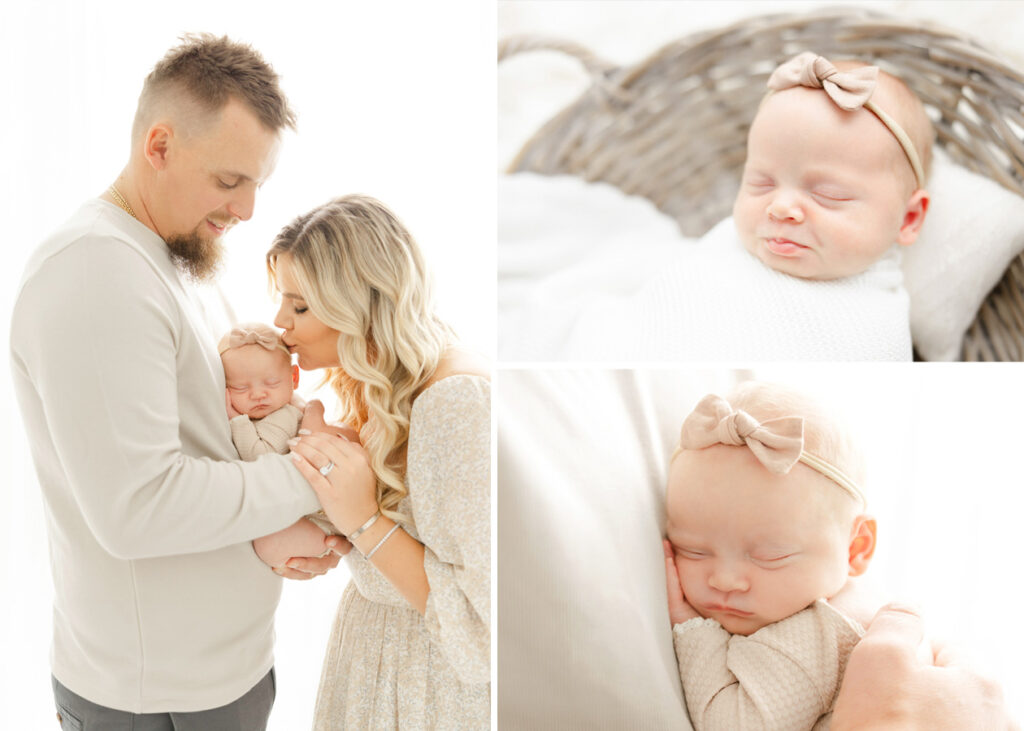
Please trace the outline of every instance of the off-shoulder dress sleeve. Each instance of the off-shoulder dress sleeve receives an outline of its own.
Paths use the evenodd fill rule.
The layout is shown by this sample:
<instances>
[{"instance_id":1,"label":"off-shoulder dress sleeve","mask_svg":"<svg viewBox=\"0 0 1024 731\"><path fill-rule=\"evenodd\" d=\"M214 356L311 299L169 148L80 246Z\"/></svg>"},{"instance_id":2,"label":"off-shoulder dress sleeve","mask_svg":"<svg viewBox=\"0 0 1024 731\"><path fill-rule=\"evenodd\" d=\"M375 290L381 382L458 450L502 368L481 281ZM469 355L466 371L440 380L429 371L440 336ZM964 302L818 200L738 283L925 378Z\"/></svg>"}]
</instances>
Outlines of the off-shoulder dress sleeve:
<instances>
[{"instance_id":1,"label":"off-shoulder dress sleeve","mask_svg":"<svg viewBox=\"0 0 1024 731\"><path fill-rule=\"evenodd\" d=\"M425 547L424 566L430 588L423 621L429 635L464 683L489 682L490 618L490 382L482 377L461 375L445 378L427 389L414 403L410 421L407 480L417 533Z\"/></svg>"}]
</instances>

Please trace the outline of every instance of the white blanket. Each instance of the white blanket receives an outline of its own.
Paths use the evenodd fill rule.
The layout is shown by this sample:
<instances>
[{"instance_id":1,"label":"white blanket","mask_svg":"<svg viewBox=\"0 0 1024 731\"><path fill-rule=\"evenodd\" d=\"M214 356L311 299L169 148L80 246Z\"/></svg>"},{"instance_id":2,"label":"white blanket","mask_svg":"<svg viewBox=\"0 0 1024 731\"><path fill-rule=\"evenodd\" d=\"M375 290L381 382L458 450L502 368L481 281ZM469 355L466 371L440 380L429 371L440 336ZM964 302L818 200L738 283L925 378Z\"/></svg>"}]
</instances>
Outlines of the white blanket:
<instances>
[{"instance_id":1,"label":"white blanket","mask_svg":"<svg viewBox=\"0 0 1024 731\"><path fill-rule=\"evenodd\" d=\"M698 241L681 237L674 223L642 198L631 198L605 184L589 184L575 178L516 174L498 179L498 300L499 356L504 361L582 360L614 361L807 360L910 360L909 305L896 250L862 274L830 282L804 280L773 271L743 249L730 218L722 221Z\"/></svg>"}]
</instances>

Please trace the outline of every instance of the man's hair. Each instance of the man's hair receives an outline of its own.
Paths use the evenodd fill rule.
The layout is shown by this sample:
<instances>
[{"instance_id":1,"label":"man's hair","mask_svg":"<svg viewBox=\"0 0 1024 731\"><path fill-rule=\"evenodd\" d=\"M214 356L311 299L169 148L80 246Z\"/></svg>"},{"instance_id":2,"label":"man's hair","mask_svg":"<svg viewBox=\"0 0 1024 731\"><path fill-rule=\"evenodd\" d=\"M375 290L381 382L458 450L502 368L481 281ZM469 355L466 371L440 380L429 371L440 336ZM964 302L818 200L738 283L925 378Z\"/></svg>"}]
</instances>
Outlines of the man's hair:
<instances>
[{"instance_id":1,"label":"man's hair","mask_svg":"<svg viewBox=\"0 0 1024 731\"><path fill-rule=\"evenodd\" d=\"M182 35L181 44L169 50L146 78L140 95L132 131L132 139L137 140L160 113L165 113L168 102L176 107L191 106L204 118L214 117L233 97L245 104L267 129L275 132L285 127L295 129L296 118L280 88L278 75L252 46L230 40L226 35L219 38L207 33Z\"/></svg>"}]
</instances>

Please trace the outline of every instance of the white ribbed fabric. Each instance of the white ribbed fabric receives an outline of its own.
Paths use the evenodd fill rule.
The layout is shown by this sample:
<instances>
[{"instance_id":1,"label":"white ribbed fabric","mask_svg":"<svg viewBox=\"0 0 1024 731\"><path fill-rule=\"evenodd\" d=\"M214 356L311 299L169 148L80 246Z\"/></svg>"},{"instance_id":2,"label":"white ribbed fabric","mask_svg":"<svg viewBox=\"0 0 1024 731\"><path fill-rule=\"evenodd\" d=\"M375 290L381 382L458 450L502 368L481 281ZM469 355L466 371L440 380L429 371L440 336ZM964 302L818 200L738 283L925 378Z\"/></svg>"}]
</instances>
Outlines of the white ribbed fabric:
<instances>
[{"instance_id":1,"label":"white ribbed fabric","mask_svg":"<svg viewBox=\"0 0 1024 731\"><path fill-rule=\"evenodd\" d=\"M660 224L650 203L630 198L606 185L590 185L575 179L519 174L499 178L499 355L503 360L690 361L701 360L806 361L910 360L912 354L909 323L909 300L904 288L896 249L863 273L837 280L809 281L773 271L743 249L730 218L721 222L699 240L686 239Z\"/></svg>"}]
</instances>

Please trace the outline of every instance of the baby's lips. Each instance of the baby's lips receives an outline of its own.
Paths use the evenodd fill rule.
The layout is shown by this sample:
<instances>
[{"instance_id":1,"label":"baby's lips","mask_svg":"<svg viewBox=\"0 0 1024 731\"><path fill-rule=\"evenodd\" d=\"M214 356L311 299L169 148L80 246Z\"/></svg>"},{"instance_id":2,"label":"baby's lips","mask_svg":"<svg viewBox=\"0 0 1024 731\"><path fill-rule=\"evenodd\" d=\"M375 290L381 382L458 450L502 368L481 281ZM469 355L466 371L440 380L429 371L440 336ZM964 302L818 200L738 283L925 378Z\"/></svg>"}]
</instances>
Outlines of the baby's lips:
<instances>
[{"instance_id":1,"label":"baby's lips","mask_svg":"<svg viewBox=\"0 0 1024 731\"><path fill-rule=\"evenodd\" d=\"M781 256L798 256L809 248L803 245L784 238L767 238L765 241L767 247L771 252Z\"/></svg>"}]
</instances>

